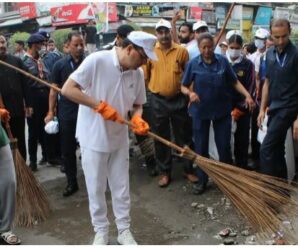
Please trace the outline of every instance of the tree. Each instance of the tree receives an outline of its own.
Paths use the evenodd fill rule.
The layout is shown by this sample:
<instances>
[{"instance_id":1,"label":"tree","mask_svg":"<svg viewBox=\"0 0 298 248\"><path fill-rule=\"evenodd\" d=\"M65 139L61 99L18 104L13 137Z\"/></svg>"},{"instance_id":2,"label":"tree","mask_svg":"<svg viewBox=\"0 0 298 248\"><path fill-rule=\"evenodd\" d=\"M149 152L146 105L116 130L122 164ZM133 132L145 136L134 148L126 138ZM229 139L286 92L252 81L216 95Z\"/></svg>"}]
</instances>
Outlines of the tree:
<instances>
[{"instance_id":1,"label":"tree","mask_svg":"<svg viewBox=\"0 0 298 248\"><path fill-rule=\"evenodd\" d=\"M8 51L13 54L15 51L15 41L20 40L24 41L25 45L26 48L28 38L30 37L30 34L26 32L17 32L13 34L8 40Z\"/></svg>"},{"instance_id":2,"label":"tree","mask_svg":"<svg viewBox=\"0 0 298 248\"><path fill-rule=\"evenodd\" d=\"M55 44L57 48L59 51L63 51L63 44L65 40L66 40L68 35L68 34L73 30L69 28L67 29L62 29L54 31L51 35L52 38L55 42Z\"/></svg>"}]
</instances>

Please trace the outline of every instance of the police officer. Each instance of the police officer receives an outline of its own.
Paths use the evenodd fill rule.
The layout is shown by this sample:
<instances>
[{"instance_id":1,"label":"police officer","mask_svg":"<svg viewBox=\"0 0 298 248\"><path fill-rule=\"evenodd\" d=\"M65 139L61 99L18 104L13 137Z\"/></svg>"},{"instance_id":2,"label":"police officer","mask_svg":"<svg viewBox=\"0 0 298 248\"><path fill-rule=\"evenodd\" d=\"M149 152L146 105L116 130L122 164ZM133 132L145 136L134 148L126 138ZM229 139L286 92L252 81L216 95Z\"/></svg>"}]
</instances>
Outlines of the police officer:
<instances>
[{"instance_id":1,"label":"police officer","mask_svg":"<svg viewBox=\"0 0 298 248\"><path fill-rule=\"evenodd\" d=\"M27 119L29 131L29 137L28 146L30 163L30 167L33 171L37 171L37 151L38 141L41 145L42 153L42 159L40 162L40 164L46 163L47 159L46 144L46 134L44 130L44 125L45 125L43 120L47 113L48 109L48 103L49 91L47 87L33 80L29 80L29 95L31 100L31 104L33 108L33 114L29 117ZM32 34L27 41L28 45L28 50L24 57L24 63L30 73L35 76L39 78L44 80L48 80L49 73L43 63L41 58L39 54L44 41L44 37L39 34Z\"/></svg>"},{"instance_id":2,"label":"police officer","mask_svg":"<svg viewBox=\"0 0 298 248\"><path fill-rule=\"evenodd\" d=\"M266 54L266 77L262 91L262 98L259 116L258 117L258 125L260 126L264 118L267 106L269 109L268 114L269 116L267 133L261 145L260 154L260 162L261 172L268 175L279 177L285 179L287 178L287 170L285 158L285 142L287 131L294 122L294 131L297 130L298 120L298 71L297 67L298 61L298 52L297 47L293 44L289 38L291 33L291 29L289 21L284 19L273 19L270 26L271 36L274 42L274 46L269 49ZM294 137L297 137L297 132L294 132Z\"/></svg>"}]
</instances>

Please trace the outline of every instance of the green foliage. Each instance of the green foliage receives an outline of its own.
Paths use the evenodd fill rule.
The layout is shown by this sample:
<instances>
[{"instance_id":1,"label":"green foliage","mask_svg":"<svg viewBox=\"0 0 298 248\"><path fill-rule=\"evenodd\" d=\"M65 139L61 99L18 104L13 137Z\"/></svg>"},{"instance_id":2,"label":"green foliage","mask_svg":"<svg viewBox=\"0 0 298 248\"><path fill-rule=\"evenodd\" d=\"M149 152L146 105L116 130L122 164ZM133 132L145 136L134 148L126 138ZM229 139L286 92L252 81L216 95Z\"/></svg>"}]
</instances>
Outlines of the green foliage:
<instances>
[{"instance_id":1,"label":"green foliage","mask_svg":"<svg viewBox=\"0 0 298 248\"><path fill-rule=\"evenodd\" d=\"M291 37L290 37L293 43L297 45L298 45L298 30L293 30L295 31L292 31Z\"/></svg>"},{"instance_id":2,"label":"green foliage","mask_svg":"<svg viewBox=\"0 0 298 248\"><path fill-rule=\"evenodd\" d=\"M63 49L63 44L65 40L66 40L68 35L68 34L73 30L69 28L67 29L63 29L57 30L52 33L51 34L51 38L54 39L56 47L57 47L59 51L62 51Z\"/></svg>"},{"instance_id":3,"label":"green foliage","mask_svg":"<svg viewBox=\"0 0 298 248\"><path fill-rule=\"evenodd\" d=\"M27 44L26 42L30 36L30 34L26 32L17 32L15 33L9 38L8 43L8 51L13 54L15 51L15 42L16 40L20 40L24 41L25 45L26 48Z\"/></svg>"}]
</instances>

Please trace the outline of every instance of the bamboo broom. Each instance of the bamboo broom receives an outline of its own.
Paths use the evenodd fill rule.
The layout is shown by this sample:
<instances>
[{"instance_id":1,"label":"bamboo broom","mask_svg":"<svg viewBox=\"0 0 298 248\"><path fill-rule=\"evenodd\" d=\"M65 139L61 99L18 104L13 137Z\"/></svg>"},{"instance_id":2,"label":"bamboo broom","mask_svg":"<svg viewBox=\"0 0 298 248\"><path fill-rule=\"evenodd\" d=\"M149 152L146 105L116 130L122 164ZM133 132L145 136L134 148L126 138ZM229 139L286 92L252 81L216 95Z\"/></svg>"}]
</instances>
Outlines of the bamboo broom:
<instances>
[{"instance_id":1,"label":"bamboo broom","mask_svg":"<svg viewBox=\"0 0 298 248\"><path fill-rule=\"evenodd\" d=\"M287 225L283 225L284 220L297 216L298 212L298 202L293 198L289 196L288 192L294 192L298 193L298 189L297 184L288 184L286 180L265 175L255 172L246 170L227 164L202 157L187 147L183 148L151 132L147 135L179 152L180 156L191 160L207 173L224 194L229 198L236 208L246 219L258 233L260 239L271 238L272 234L278 231L282 233L284 238L289 242L294 242L298 241L292 228ZM61 89L46 82L20 69L0 60L0 64L2 64L16 70L37 81L61 93ZM129 121L125 121L125 125L132 126Z\"/></svg>"},{"instance_id":2,"label":"bamboo broom","mask_svg":"<svg viewBox=\"0 0 298 248\"><path fill-rule=\"evenodd\" d=\"M6 124L6 129L8 136L10 140L13 158L15 167L17 182L16 207L14 222L17 226L31 227L37 222L46 220L49 215L50 211L50 207L48 199L46 194L39 182L36 179L24 160L18 149L17 140L13 137L10 126L7 122Z\"/></svg>"}]
</instances>

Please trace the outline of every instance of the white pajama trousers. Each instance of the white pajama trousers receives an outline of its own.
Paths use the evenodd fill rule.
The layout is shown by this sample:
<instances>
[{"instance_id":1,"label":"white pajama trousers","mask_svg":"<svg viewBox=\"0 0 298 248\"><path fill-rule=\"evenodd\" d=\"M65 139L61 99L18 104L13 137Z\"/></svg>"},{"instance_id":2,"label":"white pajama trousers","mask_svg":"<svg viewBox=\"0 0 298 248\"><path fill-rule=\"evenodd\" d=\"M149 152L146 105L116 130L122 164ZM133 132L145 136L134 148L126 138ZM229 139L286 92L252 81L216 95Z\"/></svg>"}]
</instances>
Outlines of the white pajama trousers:
<instances>
[{"instance_id":1,"label":"white pajama trousers","mask_svg":"<svg viewBox=\"0 0 298 248\"><path fill-rule=\"evenodd\" d=\"M108 182L111 193L113 210L118 231L121 232L130 227L130 205L129 182L129 146L110 153L99 152L83 148L81 148L82 164L88 193L89 203L89 209L93 226L96 233L107 234L109 230L109 222L107 216L107 207L105 194Z\"/></svg>"}]
</instances>

